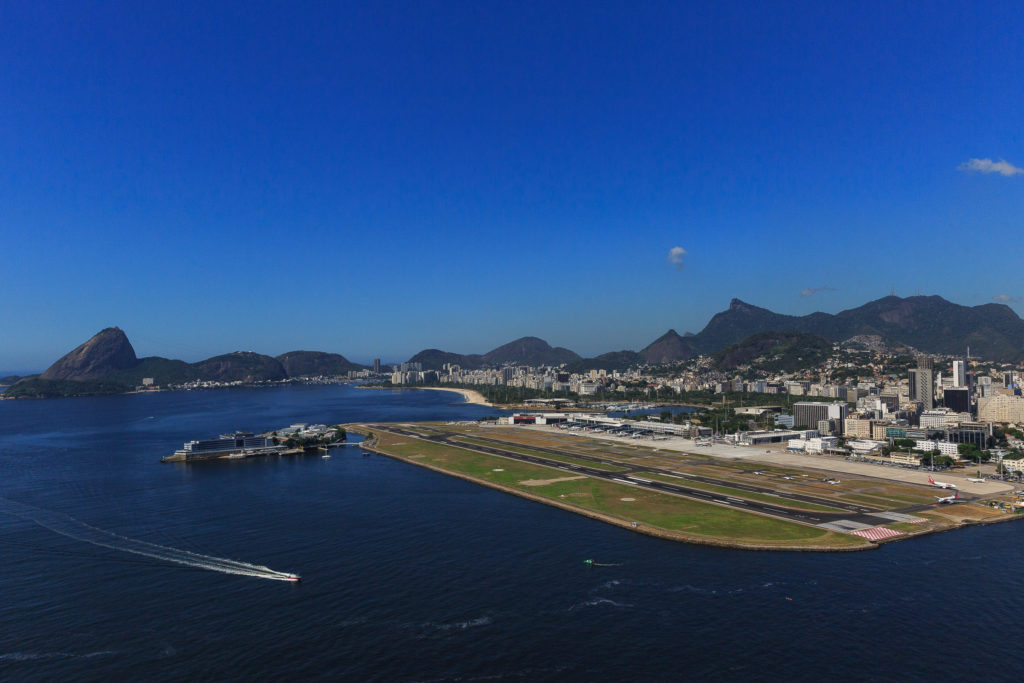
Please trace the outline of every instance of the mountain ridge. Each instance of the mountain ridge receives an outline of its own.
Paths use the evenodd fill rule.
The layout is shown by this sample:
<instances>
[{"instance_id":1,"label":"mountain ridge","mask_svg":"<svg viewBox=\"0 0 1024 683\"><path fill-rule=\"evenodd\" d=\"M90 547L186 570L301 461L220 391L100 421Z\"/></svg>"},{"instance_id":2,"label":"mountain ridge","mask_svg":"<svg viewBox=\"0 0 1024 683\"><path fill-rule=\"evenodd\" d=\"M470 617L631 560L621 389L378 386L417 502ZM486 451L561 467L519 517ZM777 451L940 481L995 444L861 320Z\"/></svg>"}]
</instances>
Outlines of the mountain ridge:
<instances>
[{"instance_id":1,"label":"mountain ridge","mask_svg":"<svg viewBox=\"0 0 1024 683\"><path fill-rule=\"evenodd\" d=\"M963 354L969 346L973 356L994 361L1018 361L1024 359L1024 321L1006 304L989 303L971 307L956 304L934 295L902 298L890 295L835 314L816 312L802 316L783 315L733 297L727 309L714 315L699 333L681 336L672 328L639 351L619 350L587 359L564 347L553 347L538 337L522 337L483 354L459 354L436 349L423 349L409 360L422 363L424 369L439 370L448 362L469 369L506 364L620 370L644 364L664 364L688 360L697 355L711 355L762 333L805 333L838 343L854 337L877 337L890 346L912 347L924 353ZM91 383L97 392L111 392L140 384L143 377L152 377L157 385L198 380L255 382L277 380L297 376L341 374L360 367L339 354L313 351L293 351L274 357L241 350L193 363L158 357L138 358L126 334L118 327L107 327L56 361L41 376L18 379L7 391L7 395L75 395L76 383ZM803 341L781 338L764 348L785 355ZM818 341L805 348L818 347Z\"/></svg>"},{"instance_id":2,"label":"mountain ridge","mask_svg":"<svg viewBox=\"0 0 1024 683\"><path fill-rule=\"evenodd\" d=\"M891 295L835 314L820 312L799 316L777 313L736 298L731 299L727 309L715 314L700 332L680 335L672 328L639 351L616 351L565 362L572 368L619 370L644 364L662 364L685 361L698 355L711 355L761 333L808 333L837 343L853 337L868 335L880 337L884 343L896 347L910 347L926 353L963 354L969 346L974 356L996 361L1016 361L1024 359L1024 321L1006 304L989 303L971 307L956 304L936 295L903 298ZM496 364L492 354L455 354L436 349L427 349L414 356L413 361L427 360L424 369L440 369L445 362L457 364L468 370ZM552 363L523 363L536 365Z\"/></svg>"}]
</instances>

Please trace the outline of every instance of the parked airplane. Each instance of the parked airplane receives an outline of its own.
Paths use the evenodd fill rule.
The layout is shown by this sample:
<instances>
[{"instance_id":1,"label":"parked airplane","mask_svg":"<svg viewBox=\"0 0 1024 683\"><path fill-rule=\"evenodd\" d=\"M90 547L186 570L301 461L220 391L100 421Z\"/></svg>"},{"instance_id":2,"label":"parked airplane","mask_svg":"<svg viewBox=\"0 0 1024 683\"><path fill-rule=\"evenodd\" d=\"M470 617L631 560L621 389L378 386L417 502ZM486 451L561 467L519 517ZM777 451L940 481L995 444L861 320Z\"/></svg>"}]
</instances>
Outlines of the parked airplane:
<instances>
[{"instance_id":1,"label":"parked airplane","mask_svg":"<svg viewBox=\"0 0 1024 683\"><path fill-rule=\"evenodd\" d=\"M957 486L954 484L942 482L938 482L929 477L928 480L931 485L941 488L946 489L957 489Z\"/></svg>"},{"instance_id":2,"label":"parked airplane","mask_svg":"<svg viewBox=\"0 0 1024 683\"><path fill-rule=\"evenodd\" d=\"M940 504L952 504L958 502L958 491L955 491L954 495L946 497L937 497L937 502Z\"/></svg>"},{"instance_id":3,"label":"parked airplane","mask_svg":"<svg viewBox=\"0 0 1024 683\"><path fill-rule=\"evenodd\" d=\"M968 482L977 483L983 483L987 480L983 478L974 478L968 477L967 480Z\"/></svg>"}]
</instances>

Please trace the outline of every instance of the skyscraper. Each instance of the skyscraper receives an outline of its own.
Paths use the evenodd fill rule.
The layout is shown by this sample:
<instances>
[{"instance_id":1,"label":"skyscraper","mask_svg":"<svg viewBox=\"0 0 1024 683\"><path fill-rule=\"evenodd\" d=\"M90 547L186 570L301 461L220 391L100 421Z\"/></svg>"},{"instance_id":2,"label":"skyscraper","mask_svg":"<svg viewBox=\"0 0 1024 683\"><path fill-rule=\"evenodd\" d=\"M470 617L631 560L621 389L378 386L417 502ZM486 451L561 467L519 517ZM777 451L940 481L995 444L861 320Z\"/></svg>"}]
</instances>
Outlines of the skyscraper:
<instances>
[{"instance_id":1,"label":"skyscraper","mask_svg":"<svg viewBox=\"0 0 1024 683\"><path fill-rule=\"evenodd\" d=\"M920 402L925 410L931 410L934 406L934 377L933 362L931 358L926 356L917 356L917 369L911 369L909 373L910 401Z\"/></svg>"},{"instance_id":2,"label":"skyscraper","mask_svg":"<svg viewBox=\"0 0 1024 683\"><path fill-rule=\"evenodd\" d=\"M971 409L969 391L965 385L960 387L948 388L943 391L944 406L958 413L970 413Z\"/></svg>"},{"instance_id":3,"label":"skyscraper","mask_svg":"<svg viewBox=\"0 0 1024 683\"><path fill-rule=\"evenodd\" d=\"M954 360L952 366L952 372L953 386L954 388L965 387L967 386L966 381L966 363L962 360Z\"/></svg>"}]
</instances>

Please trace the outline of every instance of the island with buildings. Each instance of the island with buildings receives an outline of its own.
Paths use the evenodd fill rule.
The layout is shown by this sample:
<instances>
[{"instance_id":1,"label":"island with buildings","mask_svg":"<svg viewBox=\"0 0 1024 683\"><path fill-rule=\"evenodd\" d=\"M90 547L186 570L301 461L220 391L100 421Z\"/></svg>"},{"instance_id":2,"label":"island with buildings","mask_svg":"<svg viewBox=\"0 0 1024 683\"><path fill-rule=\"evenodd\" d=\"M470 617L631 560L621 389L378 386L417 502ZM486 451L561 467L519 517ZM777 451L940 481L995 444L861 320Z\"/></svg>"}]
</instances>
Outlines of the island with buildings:
<instances>
[{"instance_id":1,"label":"island with buildings","mask_svg":"<svg viewBox=\"0 0 1024 683\"><path fill-rule=\"evenodd\" d=\"M244 431L236 431L213 438L188 441L171 455L162 458L160 462L172 462L195 463L214 460L275 456L299 455L324 452L333 447L347 444L347 433L345 428L339 425L297 423L261 434Z\"/></svg>"}]
</instances>

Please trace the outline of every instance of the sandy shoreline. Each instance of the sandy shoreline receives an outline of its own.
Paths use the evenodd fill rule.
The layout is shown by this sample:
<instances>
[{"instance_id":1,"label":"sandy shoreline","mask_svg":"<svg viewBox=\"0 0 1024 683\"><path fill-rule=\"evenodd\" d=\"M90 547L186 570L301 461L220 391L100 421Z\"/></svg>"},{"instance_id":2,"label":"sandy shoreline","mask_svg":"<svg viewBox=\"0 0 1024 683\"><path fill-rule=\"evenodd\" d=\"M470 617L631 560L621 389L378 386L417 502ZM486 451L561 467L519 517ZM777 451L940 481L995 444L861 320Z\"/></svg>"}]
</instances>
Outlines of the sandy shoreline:
<instances>
[{"instance_id":1,"label":"sandy shoreline","mask_svg":"<svg viewBox=\"0 0 1024 683\"><path fill-rule=\"evenodd\" d=\"M357 385L357 388L364 389L414 390L432 390L452 392L460 394L465 398L467 403L477 404L486 406L493 407L493 404L488 402L480 392L473 390L457 388L435 387L407 386L398 386L392 387L372 385Z\"/></svg>"},{"instance_id":2,"label":"sandy shoreline","mask_svg":"<svg viewBox=\"0 0 1024 683\"><path fill-rule=\"evenodd\" d=\"M467 403L477 404L491 407L494 405L488 402L487 402L484 396L477 391L473 390L457 388L429 387L421 387L425 390L435 390L452 392L457 393L465 397Z\"/></svg>"}]
</instances>

